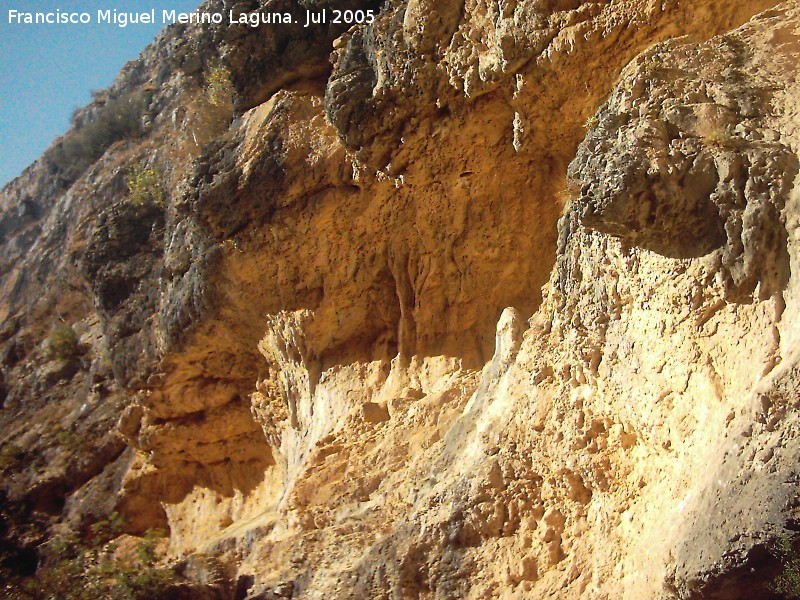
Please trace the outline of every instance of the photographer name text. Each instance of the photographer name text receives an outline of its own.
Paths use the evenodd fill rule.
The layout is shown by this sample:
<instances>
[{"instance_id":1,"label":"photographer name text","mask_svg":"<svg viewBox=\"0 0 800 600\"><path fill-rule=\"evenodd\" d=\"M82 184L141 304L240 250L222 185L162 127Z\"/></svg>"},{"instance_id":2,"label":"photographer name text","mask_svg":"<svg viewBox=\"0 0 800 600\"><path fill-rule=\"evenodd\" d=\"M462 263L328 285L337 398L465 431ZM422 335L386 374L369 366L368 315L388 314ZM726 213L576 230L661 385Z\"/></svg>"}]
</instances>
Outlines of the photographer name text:
<instances>
[{"instance_id":1,"label":"photographer name text","mask_svg":"<svg viewBox=\"0 0 800 600\"><path fill-rule=\"evenodd\" d=\"M158 11L154 9L141 12L127 12L114 9L99 9L95 12L73 12L57 9L47 12L28 12L11 9L7 11L7 23L14 25L87 25L91 24L108 25L124 28L132 25L173 24L187 24L242 25L253 27L268 25L302 24L304 28L315 25L340 24L350 25L373 23L375 16L375 10L340 10L336 9L306 10L305 14L295 15L289 12L250 12L230 11L226 13L216 12L183 12L165 9Z\"/></svg>"}]
</instances>

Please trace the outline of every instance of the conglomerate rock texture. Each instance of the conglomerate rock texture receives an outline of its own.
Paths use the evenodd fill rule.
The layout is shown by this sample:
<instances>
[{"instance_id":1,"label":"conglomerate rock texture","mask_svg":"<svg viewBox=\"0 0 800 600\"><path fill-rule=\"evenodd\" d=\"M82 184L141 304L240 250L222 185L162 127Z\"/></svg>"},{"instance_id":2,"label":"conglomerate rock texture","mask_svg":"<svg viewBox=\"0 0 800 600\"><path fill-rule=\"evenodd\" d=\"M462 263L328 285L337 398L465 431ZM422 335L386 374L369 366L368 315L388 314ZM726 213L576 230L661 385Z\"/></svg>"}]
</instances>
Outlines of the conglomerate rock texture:
<instances>
[{"instance_id":1,"label":"conglomerate rock texture","mask_svg":"<svg viewBox=\"0 0 800 600\"><path fill-rule=\"evenodd\" d=\"M4 548L12 548L18 568L32 575L46 539L64 527L82 530L111 511L120 511L130 535L157 527L168 531L168 559L217 565L224 581L195 574L197 598L770 598L787 557L770 551L798 529L800 437L800 161L800 9L794 1L387 0L334 6L376 11L374 23L354 26L172 26L123 71L107 96L145 98L139 134L117 141L81 173L67 173L55 157L108 100L100 97L77 116L75 127L0 195L1 319ZM163 177L165 202L131 203L125 182L129 166L143 160ZM233 113L222 114L202 98L208 72L224 64L235 89ZM73 357L57 359L45 352L48 332L55 323L70 324L80 337ZM297 16L326 2L214 2L203 10L291 10Z\"/></svg>"}]
</instances>

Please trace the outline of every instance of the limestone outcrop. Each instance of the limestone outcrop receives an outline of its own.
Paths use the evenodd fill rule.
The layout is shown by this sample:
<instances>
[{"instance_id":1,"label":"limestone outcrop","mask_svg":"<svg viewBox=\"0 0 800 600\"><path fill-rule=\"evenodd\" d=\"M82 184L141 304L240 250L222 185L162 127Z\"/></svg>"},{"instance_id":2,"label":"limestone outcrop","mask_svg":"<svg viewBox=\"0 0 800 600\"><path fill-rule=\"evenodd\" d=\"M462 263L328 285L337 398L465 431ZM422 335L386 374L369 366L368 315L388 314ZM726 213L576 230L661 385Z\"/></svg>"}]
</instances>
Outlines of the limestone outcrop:
<instances>
[{"instance_id":1,"label":"limestone outcrop","mask_svg":"<svg viewBox=\"0 0 800 600\"><path fill-rule=\"evenodd\" d=\"M58 559L48 541L69 528L91 538L92 525L117 512L129 537L163 529L162 557L181 575L172 597L263 598L771 598L786 594L786 574L800 564L792 549L798 520L798 303L800 92L795 74L800 48L800 11L795 3L763 0L593 2L528 0L508 2L411 0L343 3L341 7L376 11L374 23L355 26L175 27L166 30L105 94L79 113L73 128L0 195L0 356L3 372L3 560L24 580ZM136 107L135 122L97 155L67 162L108 108ZM206 10L288 10L298 14L325 2L214 2ZM158 192L143 200L133 195L127 173L137 164L158 175ZM208 100L214 72L229 80L230 101ZM54 335L68 325L76 340L56 345Z\"/></svg>"}]
</instances>

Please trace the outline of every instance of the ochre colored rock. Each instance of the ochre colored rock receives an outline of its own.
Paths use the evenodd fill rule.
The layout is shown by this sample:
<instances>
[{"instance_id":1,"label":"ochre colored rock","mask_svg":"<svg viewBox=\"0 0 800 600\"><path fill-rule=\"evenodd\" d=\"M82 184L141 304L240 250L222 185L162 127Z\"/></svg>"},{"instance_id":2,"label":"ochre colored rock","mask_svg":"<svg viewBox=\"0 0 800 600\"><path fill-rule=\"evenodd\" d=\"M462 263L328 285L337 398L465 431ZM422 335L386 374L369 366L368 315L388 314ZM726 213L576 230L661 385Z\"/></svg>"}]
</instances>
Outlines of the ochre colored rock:
<instances>
[{"instance_id":1,"label":"ochre colored rock","mask_svg":"<svg viewBox=\"0 0 800 600\"><path fill-rule=\"evenodd\" d=\"M164 528L163 555L175 563L181 597L293 598L770 598L786 558L774 549L797 528L798 426L800 88L795 75L800 47L800 11L794 2L727 0L713 2L508 0L345 2L340 9L376 10L375 22L351 27L248 29L196 25L166 30L103 96L77 114L76 126L0 194L0 355L7 396L1 415L4 537L17 556L35 556L62 527L82 531L112 510L121 513L128 535ZM136 135L116 140L79 173L59 161L111 98L132 96L144 103ZM84 350L69 374L49 363L44 342L54 323L71 324ZM163 203L132 203L126 181L130 166L143 162L159 174ZM210 102L205 91L211 68L224 68L233 86L235 114ZM275 2L242 2L237 12L272 7Z\"/></svg>"}]
</instances>

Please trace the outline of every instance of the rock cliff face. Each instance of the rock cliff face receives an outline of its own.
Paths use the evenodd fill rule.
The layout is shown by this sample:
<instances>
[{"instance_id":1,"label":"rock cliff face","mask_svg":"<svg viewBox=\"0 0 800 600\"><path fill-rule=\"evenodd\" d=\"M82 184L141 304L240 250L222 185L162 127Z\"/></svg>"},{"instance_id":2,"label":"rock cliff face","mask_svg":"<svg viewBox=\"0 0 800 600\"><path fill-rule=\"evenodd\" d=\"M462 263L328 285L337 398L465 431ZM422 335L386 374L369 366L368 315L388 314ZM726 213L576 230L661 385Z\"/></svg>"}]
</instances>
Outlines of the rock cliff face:
<instances>
[{"instance_id":1,"label":"rock cliff face","mask_svg":"<svg viewBox=\"0 0 800 600\"><path fill-rule=\"evenodd\" d=\"M167 559L180 562L188 598L776 598L774 579L796 559L773 550L797 529L800 404L800 283L800 83L800 12L795 3L764 0L582 2L578 0L463 1L409 0L339 4L376 11L375 23L360 26L188 27L167 29L76 121L74 128L0 195L3 410L3 548L17 574L32 575L52 553L44 542L66 528L80 531L117 510L129 535L159 527L168 532ZM137 106L135 127L94 153L81 170L65 158L104 111L122 99ZM135 201L125 179L131 166L142 162L158 173L163 200ZM208 2L205 10L288 10L300 15L308 3L266 2ZM235 91L230 107L208 102L206 92L221 64ZM70 325L79 338L69 353L53 353L53 325Z\"/></svg>"}]
</instances>

